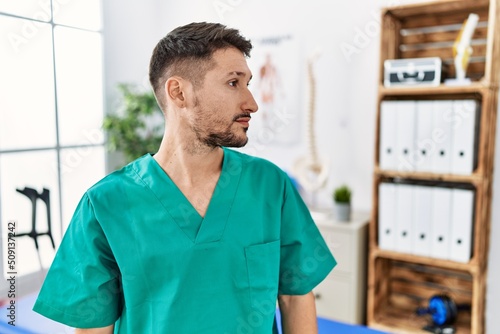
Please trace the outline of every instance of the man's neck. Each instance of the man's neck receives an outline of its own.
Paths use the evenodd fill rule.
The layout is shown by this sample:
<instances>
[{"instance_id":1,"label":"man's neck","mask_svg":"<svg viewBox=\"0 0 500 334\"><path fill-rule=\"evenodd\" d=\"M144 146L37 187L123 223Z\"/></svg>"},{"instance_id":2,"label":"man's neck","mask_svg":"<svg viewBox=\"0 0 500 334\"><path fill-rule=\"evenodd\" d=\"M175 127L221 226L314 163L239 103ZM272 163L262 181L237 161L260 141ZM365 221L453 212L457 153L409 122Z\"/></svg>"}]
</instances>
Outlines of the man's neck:
<instances>
[{"instance_id":1,"label":"man's neck","mask_svg":"<svg viewBox=\"0 0 500 334\"><path fill-rule=\"evenodd\" d=\"M159 150L154 156L154 158L175 183L179 185L180 181L185 186L196 186L208 179L217 178L220 174L223 156L223 150L219 147L214 148L200 145L193 145L193 143L184 143L166 138L162 143Z\"/></svg>"},{"instance_id":2,"label":"man's neck","mask_svg":"<svg viewBox=\"0 0 500 334\"><path fill-rule=\"evenodd\" d=\"M186 146L187 144L175 140L169 141L164 139L157 154L155 154L154 158L178 188L184 195L201 217L205 216L207 210L222 170L223 150L219 147L202 150L199 147L193 151L193 146Z\"/></svg>"}]
</instances>

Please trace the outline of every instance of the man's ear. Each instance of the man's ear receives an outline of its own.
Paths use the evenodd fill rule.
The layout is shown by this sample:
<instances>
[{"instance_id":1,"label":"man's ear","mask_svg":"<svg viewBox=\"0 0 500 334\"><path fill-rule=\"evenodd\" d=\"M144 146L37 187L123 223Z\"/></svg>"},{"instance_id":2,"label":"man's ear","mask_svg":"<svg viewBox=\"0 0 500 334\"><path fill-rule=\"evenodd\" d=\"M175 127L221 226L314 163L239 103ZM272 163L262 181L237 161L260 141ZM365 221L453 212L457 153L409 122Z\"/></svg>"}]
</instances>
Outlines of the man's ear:
<instances>
[{"instance_id":1,"label":"man's ear","mask_svg":"<svg viewBox=\"0 0 500 334\"><path fill-rule=\"evenodd\" d=\"M168 79L165 83L165 89L167 100L174 104L178 108L184 108L186 105L186 98L187 82L183 79L179 77L173 76Z\"/></svg>"}]
</instances>

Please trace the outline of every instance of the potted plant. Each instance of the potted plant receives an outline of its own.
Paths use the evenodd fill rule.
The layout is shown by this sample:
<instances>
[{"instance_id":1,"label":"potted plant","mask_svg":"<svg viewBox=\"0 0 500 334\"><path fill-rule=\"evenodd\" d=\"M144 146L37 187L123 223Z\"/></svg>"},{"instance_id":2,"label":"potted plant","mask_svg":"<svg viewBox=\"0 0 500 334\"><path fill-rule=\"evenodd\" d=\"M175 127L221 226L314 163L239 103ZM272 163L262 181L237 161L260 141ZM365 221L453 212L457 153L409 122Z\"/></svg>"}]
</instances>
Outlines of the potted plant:
<instances>
[{"instance_id":1,"label":"potted plant","mask_svg":"<svg viewBox=\"0 0 500 334\"><path fill-rule=\"evenodd\" d=\"M157 151L162 140L164 125L164 120L162 112L158 105L153 93L150 91L142 92L130 85L126 84L119 84L118 88L122 95L121 108L117 113L106 115L103 122L103 128L107 135L107 146L110 151L121 151L128 163L129 162L147 153L153 153Z\"/></svg>"},{"instance_id":2,"label":"potted plant","mask_svg":"<svg viewBox=\"0 0 500 334\"><path fill-rule=\"evenodd\" d=\"M334 206L334 210L337 221L349 221L351 214L351 195L352 193L350 188L346 185L342 185L334 190L333 194Z\"/></svg>"}]
</instances>

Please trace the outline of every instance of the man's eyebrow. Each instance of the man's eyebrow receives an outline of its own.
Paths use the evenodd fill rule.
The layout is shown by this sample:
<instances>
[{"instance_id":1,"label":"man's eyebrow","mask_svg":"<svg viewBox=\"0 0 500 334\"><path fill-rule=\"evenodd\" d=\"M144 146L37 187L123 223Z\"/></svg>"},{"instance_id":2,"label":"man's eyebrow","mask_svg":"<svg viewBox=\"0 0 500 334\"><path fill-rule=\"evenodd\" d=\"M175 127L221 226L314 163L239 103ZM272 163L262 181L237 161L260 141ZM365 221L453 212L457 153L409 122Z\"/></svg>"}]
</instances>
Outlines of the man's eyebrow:
<instances>
[{"instance_id":1,"label":"man's eyebrow","mask_svg":"<svg viewBox=\"0 0 500 334\"><path fill-rule=\"evenodd\" d=\"M229 75L226 76L231 76L235 75L240 77L241 76L246 76L246 73L244 72L237 71L233 71L227 74ZM250 75L250 79L248 80L251 80L253 76L254 75Z\"/></svg>"}]
</instances>

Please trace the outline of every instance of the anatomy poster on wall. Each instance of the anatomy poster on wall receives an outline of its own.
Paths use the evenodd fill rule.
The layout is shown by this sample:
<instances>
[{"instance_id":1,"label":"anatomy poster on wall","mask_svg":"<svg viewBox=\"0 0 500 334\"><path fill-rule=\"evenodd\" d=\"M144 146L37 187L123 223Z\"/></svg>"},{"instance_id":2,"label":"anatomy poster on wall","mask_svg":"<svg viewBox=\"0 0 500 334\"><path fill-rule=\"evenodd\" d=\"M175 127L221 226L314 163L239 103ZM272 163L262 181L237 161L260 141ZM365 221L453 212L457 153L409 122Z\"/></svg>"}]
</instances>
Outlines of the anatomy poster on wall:
<instances>
[{"instance_id":1,"label":"anatomy poster on wall","mask_svg":"<svg viewBox=\"0 0 500 334\"><path fill-rule=\"evenodd\" d=\"M301 101L302 93L300 85L300 79L303 69L298 41L290 35L271 37L252 39L253 46L251 57L248 61L249 66L253 74L253 78L250 88L259 106L259 111L253 116L249 134L250 140L249 144L262 145L272 145L276 144L289 145L299 142L301 127L300 111L303 107Z\"/></svg>"}]
</instances>

